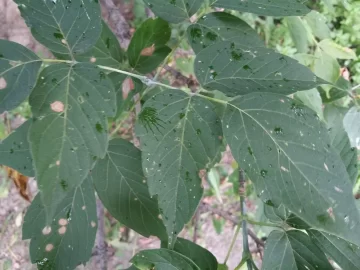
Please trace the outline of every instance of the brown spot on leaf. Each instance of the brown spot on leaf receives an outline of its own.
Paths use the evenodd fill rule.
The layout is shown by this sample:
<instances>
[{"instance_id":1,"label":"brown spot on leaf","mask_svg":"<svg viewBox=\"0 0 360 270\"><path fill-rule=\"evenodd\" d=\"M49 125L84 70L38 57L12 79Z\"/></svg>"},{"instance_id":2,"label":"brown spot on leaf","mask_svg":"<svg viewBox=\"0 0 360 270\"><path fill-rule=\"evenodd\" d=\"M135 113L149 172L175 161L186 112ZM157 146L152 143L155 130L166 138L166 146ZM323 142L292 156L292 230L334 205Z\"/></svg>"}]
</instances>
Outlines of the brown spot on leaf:
<instances>
[{"instance_id":1,"label":"brown spot on leaf","mask_svg":"<svg viewBox=\"0 0 360 270\"><path fill-rule=\"evenodd\" d=\"M51 106L50 104L52 110L56 112L63 112L64 110L64 104L60 101L56 101L52 103L51 102Z\"/></svg>"},{"instance_id":2,"label":"brown spot on leaf","mask_svg":"<svg viewBox=\"0 0 360 270\"><path fill-rule=\"evenodd\" d=\"M47 235L51 233L51 227L49 226L47 226L43 228L42 233L43 235Z\"/></svg>"},{"instance_id":3,"label":"brown spot on leaf","mask_svg":"<svg viewBox=\"0 0 360 270\"><path fill-rule=\"evenodd\" d=\"M66 219L62 218L60 219L59 219L58 223L60 224L58 225L65 226L69 223L68 222Z\"/></svg>"},{"instance_id":4,"label":"brown spot on leaf","mask_svg":"<svg viewBox=\"0 0 360 270\"><path fill-rule=\"evenodd\" d=\"M30 198L27 190L27 186L29 178L28 177L23 175L17 171L9 167L6 167L5 165L5 169L7 172L8 178L12 179L20 194L24 199L30 202Z\"/></svg>"},{"instance_id":5,"label":"brown spot on leaf","mask_svg":"<svg viewBox=\"0 0 360 270\"><path fill-rule=\"evenodd\" d=\"M54 248L53 244L47 244L45 248L45 251L49 252Z\"/></svg>"},{"instance_id":6,"label":"brown spot on leaf","mask_svg":"<svg viewBox=\"0 0 360 270\"><path fill-rule=\"evenodd\" d=\"M134 83L132 79L132 78L129 77L125 79L122 84L122 91L124 101L126 99L127 99L129 92L135 88Z\"/></svg>"},{"instance_id":7,"label":"brown spot on leaf","mask_svg":"<svg viewBox=\"0 0 360 270\"><path fill-rule=\"evenodd\" d=\"M58 233L62 235L63 234L65 234L67 228L65 227L67 226L62 226L58 229Z\"/></svg>"},{"instance_id":8,"label":"brown spot on leaf","mask_svg":"<svg viewBox=\"0 0 360 270\"><path fill-rule=\"evenodd\" d=\"M0 77L0 90L5 89L7 87L7 83L5 79L2 77Z\"/></svg>"},{"instance_id":9,"label":"brown spot on leaf","mask_svg":"<svg viewBox=\"0 0 360 270\"><path fill-rule=\"evenodd\" d=\"M155 44L152 44L152 46L145 48L141 51L140 55L143 56L150 56L154 53L155 49Z\"/></svg>"}]
</instances>

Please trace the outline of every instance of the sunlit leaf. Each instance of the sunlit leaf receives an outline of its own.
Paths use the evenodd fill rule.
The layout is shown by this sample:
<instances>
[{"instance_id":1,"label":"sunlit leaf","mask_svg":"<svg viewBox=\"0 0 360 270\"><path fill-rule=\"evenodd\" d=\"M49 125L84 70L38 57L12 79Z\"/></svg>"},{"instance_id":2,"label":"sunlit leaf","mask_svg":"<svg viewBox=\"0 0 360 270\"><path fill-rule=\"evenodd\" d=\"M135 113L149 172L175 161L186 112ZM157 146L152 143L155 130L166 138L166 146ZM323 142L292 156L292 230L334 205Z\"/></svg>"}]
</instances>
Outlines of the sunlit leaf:
<instances>
[{"instance_id":1,"label":"sunlit leaf","mask_svg":"<svg viewBox=\"0 0 360 270\"><path fill-rule=\"evenodd\" d=\"M240 45L252 47L264 47L264 42L260 38L255 30L250 27L249 25L239 18L230 14L223 12L212 12L214 13L209 13L201 17L196 23L189 26L187 30L187 37L193 49L196 54L208 46L220 41L230 41Z\"/></svg>"},{"instance_id":2,"label":"sunlit leaf","mask_svg":"<svg viewBox=\"0 0 360 270\"><path fill-rule=\"evenodd\" d=\"M275 269L282 270L320 269L329 270L333 269L324 254L310 239L306 234L300 231L291 230L287 232L279 231L272 231L266 242L262 270L271 270Z\"/></svg>"},{"instance_id":3,"label":"sunlit leaf","mask_svg":"<svg viewBox=\"0 0 360 270\"><path fill-rule=\"evenodd\" d=\"M249 1L229 0L217 0L212 2L212 6L223 8L253 13L261 15L272 16L299 16L307 14L310 10L303 3L307 1L301 0L253 0Z\"/></svg>"},{"instance_id":4,"label":"sunlit leaf","mask_svg":"<svg viewBox=\"0 0 360 270\"><path fill-rule=\"evenodd\" d=\"M324 39L332 37L331 36L331 32L326 22L326 17L317 11L313 10L311 12L307 14L304 18L311 29L314 35L320 39Z\"/></svg>"},{"instance_id":5,"label":"sunlit leaf","mask_svg":"<svg viewBox=\"0 0 360 270\"><path fill-rule=\"evenodd\" d=\"M161 215L169 236L169 245L173 245L177 235L191 218L202 196L201 181L199 177L199 171L206 168L218 154L218 150L222 143L222 133L220 121L214 111L214 105L201 97L189 95L179 90L168 90L151 98L145 103L137 124L136 133L140 138L142 151L143 169L148 181L151 196L157 195Z\"/></svg>"},{"instance_id":6,"label":"sunlit leaf","mask_svg":"<svg viewBox=\"0 0 360 270\"><path fill-rule=\"evenodd\" d=\"M210 90L218 89L229 96L241 95L254 92L275 92L285 94L290 94L300 90L304 90L313 88L318 85L326 83L326 82L318 78L306 67L299 64L296 60L280 54L270 49L258 47L254 48L243 47L232 42L227 41L215 43L198 53L195 62L195 73L199 81L204 88Z\"/></svg>"},{"instance_id":7,"label":"sunlit leaf","mask_svg":"<svg viewBox=\"0 0 360 270\"><path fill-rule=\"evenodd\" d=\"M33 36L50 50L61 55L69 55L73 58L77 54L84 53L95 45L101 33L101 15L100 6L98 0L90 0L86 1L82 0L45 0L41 1L25 0L14 0L17 4L23 18L31 30Z\"/></svg>"},{"instance_id":8,"label":"sunlit leaf","mask_svg":"<svg viewBox=\"0 0 360 270\"><path fill-rule=\"evenodd\" d=\"M27 211L24 221L22 234L24 239L31 239L30 246L30 255L32 263L36 263L39 269L72 269L81 264L85 264L90 258L95 239L97 228L96 204L94 190L88 178L82 184L68 193L58 206L55 212L51 223L47 223L45 210L39 194L36 197Z\"/></svg>"},{"instance_id":9,"label":"sunlit leaf","mask_svg":"<svg viewBox=\"0 0 360 270\"><path fill-rule=\"evenodd\" d=\"M33 168L33 162L29 147L29 144L27 138L30 125L32 121L27 121L18 128L12 133L4 140L0 144L0 164L8 166L23 174L27 176L33 177L35 174Z\"/></svg>"},{"instance_id":10,"label":"sunlit leaf","mask_svg":"<svg viewBox=\"0 0 360 270\"><path fill-rule=\"evenodd\" d=\"M345 167L336 150L331 147L331 141L323 125L315 113L301 104L282 95L261 93L255 93L234 99L228 105L223 118L223 125L224 135L236 160L253 182L260 198L268 204L277 207L282 204L312 227L338 235L356 244L360 242L359 226L360 218L352 194L352 187ZM348 217L352 223L347 222L344 217Z\"/></svg>"},{"instance_id":11,"label":"sunlit leaf","mask_svg":"<svg viewBox=\"0 0 360 270\"><path fill-rule=\"evenodd\" d=\"M331 56L335 58L342 59L356 59L356 55L354 51L348 48L342 46L336 43L329 39L323 39L319 44L320 48L324 51Z\"/></svg>"},{"instance_id":12,"label":"sunlit leaf","mask_svg":"<svg viewBox=\"0 0 360 270\"><path fill-rule=\"evenodd\" d=\"M152 71L164 60L171 50L166 44L170 40L171 31L168 23L159 18L155 19L151 19L146 20L135 33L131 41L127 51L130 66L137 70L138 72L143 73L148 73Z\"/></svg>"},{"instance_id":13,"label":"sunlit leaf","mask_svg":"<svg viewBox=\"0 0 360 270\"><path fill-rule=\"evenodd\" d=\"M309 43L308 38L308 32L306 27L303 21L300 17L290 17L286 18L286 23L291 36L296 48L299 53L306 53L308 50Z\"/></svg>"},{"instance_id":14,"label":"sunlit leaf","mask_svg":"<svg viewBox=\"0 0 360 270\"><path fill-rule=\"evenodd\" d=\"M351 146L355 147L360 150L360 109L355 106L354 106L347 112L343 120L344 127L347 132L350 139Z\"/></svg>"},{"instance_id":15,"label":"sunlit leaf","mask_svg":"<svg viewBox=\"0 0 360 270\"><path fill-rule=\"evenodd\" d=\"M154 249L152 250L145 250L138 253L134 256L131 260L134 266L141 270L147 270L153 268L157 270L168 270L172 269L191 270L200 270L200 268L192 261L188 258L172 250L166 249Z\"/></svg>"},{"instance_id":16,"label":"sunlit leaf","mask_svg":"<svg viewBox=\"0 0 360 270\"><path fill-rule=\"evenodd\" d=\"M159 212L156 199L150 197L146 182L146 178L143 174L141 164L141 152L129 142L121 139L110 140L108 151L104 159L98 161L91 173L92 179L98 194L101 200L112 216L119 220L122 224L147 237L155 235L162 239L167 239L166 231L160 219Z\"/></svg>"},{"instance_id":17,"label":"sunlit leaf","mask_svg":"<svg viewBox=\"0 0 360 270\"><path fill-rule=\"evenodd\" d=\"M17 43L5 40L0 40L0 114L15 108L26 99L32 90L36 82L37 76L42 63L40 58L39 58L31 51Z\"/></svg>"},{"instance_id":18,"label":"sunlit leaf","mask_svg":"<svg viewBox=\"0 0 360 270\"><path fill-rule=\"evenodd\" d=\"M144 2L146 2L148 6L156 15L165 20L172 23L179 23L183 21L188 20L194 14L195 14L202 4L204 2L201 0L171 0L167 1L159 0L148 0Z\"/></svg>"},{"instance_id":19,"label":"sunlit leaf","mask_svg":"<svg viewBox=\"0 0 360 270\"><path fill-rule=\"evenodd\" d=\"M102 71L92 64L77 64L73 66L65 64L54 64L42 70L37 86L30 96L30 104L35 118L29 132L29 136L36 172L36 176L43 200L50 218L58 203L76 186L87 176L92 164L92 160L105 155L108 146L107 117L114 116L115 112L115 93L111 82Z\"/></svg>"}]
</instances>

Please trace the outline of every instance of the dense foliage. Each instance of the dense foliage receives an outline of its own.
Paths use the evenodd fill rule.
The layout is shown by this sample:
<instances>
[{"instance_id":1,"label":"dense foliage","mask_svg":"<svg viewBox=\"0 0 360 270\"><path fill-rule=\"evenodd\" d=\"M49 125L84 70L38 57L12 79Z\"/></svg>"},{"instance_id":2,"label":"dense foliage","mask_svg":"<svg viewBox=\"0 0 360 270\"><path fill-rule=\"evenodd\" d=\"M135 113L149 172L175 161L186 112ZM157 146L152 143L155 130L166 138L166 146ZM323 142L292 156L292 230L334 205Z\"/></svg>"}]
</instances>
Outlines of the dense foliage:
<instances>
[{"instance_id":1,"label":"dense foliage","mask_svg":"<svg viewBox=\"0 0 360 270\"><path fill-rule=\"evenodd\" d=\"M360 147L360 114L356 87L340 74L340 64L356 57L356 53L346 47L353 44L352 35L343 37L339 26L334 40L326 20L334 17L340 6L327 1L325 17L299 0L267 0L249 1L219 0L208 3L198 0L178 1L147 0L146 4L158 18L145 20L134 34L126 52L121 49L115 36L102 19L98 0L14 0L34 37L54 54L55 59L43 59L21 45L0 39L0 113L14 109L29 97L31 117L0 144L0 163L31 177L35 176L40 190L27 212L23 226L23 239L31 239L30 250L31 260L41 269L73 269L89 260L95 239L97 224L95 191L109 212L121 223L144 236L157 236L162 242L162 248L142 251L133 257L131 269L218 269L218 263L210 252L190 241L178 237L179 233L192 218L204 194L199 173L202 169L210 170L220 159L224 146L228 145L240 169L253 184L259 198L263 201L265 214L269 223L280 229L272 231L266 241L262 269L333 269L328 257L344 269L360 269L360 215L353 193L358 174L356 147ZM163 65L183 41L195 52L193 70L200 85L199 89L177 88L158 82L158 73L152 78L145 76ZM136 95L143 101L134 131L140 142L140 150L127 140L109 137L108 119L116 119L135 108ZM257 269L245 244L243 258L239 258L239 268L245 262L250 269ZM123 83L130 78L134 88L126 98L123 94ZM172 32L181 30L180 25L187 30L178 37L177 45L171 45ZM246 235L247 217L242 210L240 218ZM345 27L349 27L358 17L353 15L346 18ZM278 36L285 34L286 44L279 44ZM279 28L275 18L286 17ZM359 69L358 64L351 63L350 69ZM243 202L243 186L240 182L240 193Z\"/></svg>"}]
</instances>

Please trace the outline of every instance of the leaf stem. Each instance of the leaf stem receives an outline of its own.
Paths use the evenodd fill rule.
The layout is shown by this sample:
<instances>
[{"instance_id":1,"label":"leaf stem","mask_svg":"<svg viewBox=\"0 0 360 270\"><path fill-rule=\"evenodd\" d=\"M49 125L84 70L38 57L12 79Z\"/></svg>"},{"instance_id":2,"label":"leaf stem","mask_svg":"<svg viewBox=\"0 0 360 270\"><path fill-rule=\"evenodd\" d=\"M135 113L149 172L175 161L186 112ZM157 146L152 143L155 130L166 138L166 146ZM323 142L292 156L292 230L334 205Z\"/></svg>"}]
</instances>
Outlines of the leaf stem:
<instances>
[{"instance_id":1,"label":"leaf stem","mask_svg":"<svg viewBox=\"0 0 360 270\"><path fill-rule=\"evenodd\" d=\"M240 231L241 226L237 224L235 232L232 239L231 243L228 250L223 264L226 264L229 258L235 243L238 235Z\"/></svg>"}]
</instances>

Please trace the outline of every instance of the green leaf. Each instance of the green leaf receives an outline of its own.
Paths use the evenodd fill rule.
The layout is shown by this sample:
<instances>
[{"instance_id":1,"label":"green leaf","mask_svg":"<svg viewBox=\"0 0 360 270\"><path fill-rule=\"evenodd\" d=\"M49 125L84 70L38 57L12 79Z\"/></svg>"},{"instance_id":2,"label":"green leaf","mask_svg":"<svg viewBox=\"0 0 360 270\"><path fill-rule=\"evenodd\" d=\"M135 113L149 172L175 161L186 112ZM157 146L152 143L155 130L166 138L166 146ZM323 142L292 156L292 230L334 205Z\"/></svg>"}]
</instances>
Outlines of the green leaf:
<instances>
[{"instance_id":1,"label":"green leaf","mask_svg":"<svg viewBox=\"0 0 360 270\"><path fill-rule=\"evenodd\" d=\"M215 106L201 97L190 95L178 90L167 90L151 98L145 103L136 127L136 133L140 138L144 173L148 180L149 189L152 196L157 195L161 214L169 236L169 245L173 246L177 235L191 218L197 207L203 193L199 171L206 168L208 164L212 164L213 160L222 144L222 133L220 120L214 112Z\"/></svg>"},{"instance_id":2,"label":"green leaf","mask_svg":"<svg viewBox=\"0 0 360 270\"><path fill-rule=\"evenodd\" d=\"M311 29L314 35L320 39L326 39L331 37L331 32L327 24L326 23L326 18L320 13L314 10L311 11L311 12L307 14L304 18Z\"/></svg>"},{"instance_id":3,"label":"green leaf","mask_svg":"<svg viewBox=\"0 0 360 270\"><path fill-rule=\"evenodd\" d=\"M308 32L306 27L304 23L300 17L288 17L287 19L286 17L286 22L288 29L295 44L298 53L307 53L309 44L308 39Z\"/></svg>"},{"instance_id":4,"label":"green leaf","mask_svg":"<svg viewBox=\"0 0 360 270\"><path fill-rule=\"evenodd\" d=\"M169 40L171 35L171 30L168 23L159 18L155 19L151 19L146 20L134 34L128 48L128 53L127 51L130 66L137 70L139 72L144 74L152 71L159 66L160 63L164 60L171 50L166 44Z\"/></svg>"},{"instance_id":5,"label":"green leaf","mask_svg":"<svg viewBox=\"0 0 360 270\"><path fill-rule=\"evenodd\" d=\"M222 204L223 203L220 190L220 177L219 173L216 168L211 168L209 172L208 171L207 179L215 193L216 196L219 202L220 203Z\"/></svg>"},{"instance_id":6,"label":"green leaf","mask_svg":"<svg viewBox=\"0 0 360 270\"><path fill-rule=\"evenodd\" d=\"M90 258L95 239L97 228L96 204L94 190L88 178L81 185L70 191L57 207L54 217L50 223L46 223L46 215L44 207L39 193L35 198L27 212L24 219L23 230L23 239L31 239L30 246L30 255L32 263L36 263L39 269L72 269L81 264L85 264Z\"/></svg>"},{"instance_id":7,"label":"green leaf","mask_svg":"<svg viewBox=\"0 0 360 270\"><path fill-rule=\"evenodd\" d=\"M307 231L310 237L314 243L334 260L342 269L355 270L359 269L360 263L360 247L352 244L345 240L334 235L318 231L313 229Z\"/></svg>"},{"instance_id":8,"label":"green leaf","mask_svg":"<svg viewBox=\"0 0 360 270\"><path fill-rule=\"evenodd\" d=\"M264 212L265 216L269 219L269 221L276 223L280 223L280 224L288 218L289 214L285 207L282 205L281 205L277 208L274 207L266 204L264 204Z\"/></svg>"},{"instance_id":9,"label":"green leaf","mask_svg":"<svg viewBox=\"0 0 360 270\"><path fill-rule=\"evenodd\" d=\"M189 20L191 16L197 12L203 2L202 0L171 0L167 1L159 0L148 0L144 1L148 6L154 13L154 14L167 21L171 23L179 23L186 20Z\"/></svg>"},{"instance_id":10,"label":"green leaf","mask_svg":"<svg viewBox=\"0 0 360 270\"><path fill-rule=\"evenodd\" d=\"M329 103L337 100L347 96L349 95L349 91L351 91L351 86L350 82L342 77L339 77L334 86L327 91L321 88L323 87L318 87L322 100L325 103Z\"/></svg>"},{"instance_id":11,"label":"green leaf","mask_svg":"<svg viewBox=\"0 0 360 270\"><path fill-rule=\"evenodd\" d=\"M343 120L344 127L347 132L350 139L351 146L360 149L360 109L355 106L354 106L347 112Z\"/></svg>"},{"instance_id":12,"label":"green leaf","mask_svg":"<svg viewBox=\"0 0 360 270\"><path fill-rule=\"evenodd\" d=\"M356 182L358 173L358 160L356 148L352 148L350 142L348 135L344 128L343 123L344 116L347 111L347 109L334 106L335 105L326 105L324 112L325 118L329 132L331 143L339 153L342 160L346 167L349 176L350 181L353 186Z\"/></svg>"},{"instance_id":13,"label":"green leaf","mask_svg":"<svg viewBox=\"0 0 360 270\"><path fill-rule=\"evenodd\" d=\"M120 46L117 38L110 29L108 25L104 22L102 22L102 30L101 35L94 47L89 51L83 54L75 56L75 59L80 62L89 62L94 63L97 65L102 65L115 68L119 68L121 64L125 58L125 53Z\"/></svg>"},{"instance_id":14,"label":"green leaf","mask_svg":"<svg viewBox=\"0 0 360 270\"><path fill-rule=\"evenodd\" d=\"M110 78L114 85L116 94L117 108L117 112L116 117L120 116L124 111L128 111L134 103L134 96L142 91L144 87L143 83L138 79L134 78L131 78L123 74L117 73L118 72L113 72L107 75ZM126 91L123 91L123 86L124 82L128 82L124 90ZM129 91L127 95L123 92L127 91Z\"/></svg>"},{"instance_id":15,"label":"green leaf","mask_svg":"<svg viewBox=\"0 0 360 270\"><path fill-rule=\"evenodd\" d=\"M217 270L218 264L217 260L216 259L212 253L198 245L188 240L182 238L178 238L173 249L177 252L192 260L199 268L199 269L216 270Z\"/></svg>"},{"instance_id":16,"label":"green leaf","mask_svg":"<svg viewBox=\"0 0 360 270\"><path fill-rule=\"evenodd\" d=\"M337 44L331 40L329 39L323 39L319 44L320 48L328 54L333 57L339 59L356 59L356 55L354 51L350 49Z\"/></svg>"},{"instance_id":17,"label":"green leaf","mask_svg":"<svg viewBox=\"0 0 360 270\"><path fill-rule=\"evenodd\" d=\"M23 0L14 0L18 6L22 16L36 39L50 50L61 55L70 55L73 59L76 54L80 54L85 52L95 45L101 33L101 15L100 6L97 0L90 0L86 1L80 0L45 0L41 1Z\"/></svg>"},{"instance_id":18,"label":"green leaf","mask_svg":"<svg viewBox=\"0 0 360 270\"><path fill-rule=\"evenodd\" d=\"M356 208L352 194L352 187L345 167L336 150L331 147L331 142L326 130L316 114L301 104L282 95L265 93L255 93L234 99L228 105L223 118L223 125L224 135L236 160L253 182L261 199L268 204L277 207L282 204L312 227L338 235L355 243L360 243L359 224L360 216ZM356 226L351 226L344 220L344 216L348 216Z\"/></svg>"},{"instance_id":19,"label":"green leaf","mask_svg":"<svg viewBox=\"0 0 360 270\"><path fill-rule=\"evenodd\" d=\"M310 108L315 112L316 112L318 116L322 119L324 118L323 114L322 103L322 99L317 89L312 89L304 91L300 91L296 93L294 98L300 101L305 105Z\"/></svg>"},{"instance_id":20,"label":"green leaf","mask_svg":"<svg viewBox=\"0 0 360 270\"><path fill-rule=\"evenodd\" d=\"M32 90L36 82L38 73L42 63L40 58L39 58L31 51L19 44L5 40L0 40L0 114L5 111L9 111L15 108L23 102L28 96Z\"/></svg>"},{"instance_id":21,"label":"green leaf","mask_svg":"<svg viewBox=\"0 0 360 270\"><path fill-rule=\"evenodd\" d=\"M271 270L276 269L280 270L315 269L329 270L333 269L326 257L322 252L310 239L306 234L300 231L292 230L287 232L279 231L272 231L267 240L266 243L263 262L263 270Z\"/></svg>"},{"instance_id":22,"label":"green leaf","mask_svg":"<svg viewBox=\"0 0 360 270\"><path fill-rule=\"evenodd\" d=\"M318 85L326 82L318 78L306 67L299 64L296 60L280 54L270 49L264 48L251 48L243 47L232 42L226 41L216 43L201 51L197 56L195 62L195 73L201 85L208 90L219 90L230 96L242 95L254 92L276 92L284 94L290 94L300 90L310 89Z\"/></svg>"},{"instance_id":23,"label":"green leaf","mask_svg":"<svg viewBox=\"0 0 360 270\"><path fill-rule=\"evenodd\" d=\"M33 160L30 152L28 140L28 133L31 121L26 121L12 133L4 140L0 144L0 164L5 165L14 169L24 175L31 177L35 175L33 168Z\"/></svg>"},{"instance_id":24,"label":"green leaf","mask_svg":"<svg viewBox=\"0 0 360 270\"><path fill-rule=\"evenodd\" d=\"M331 83L334 83L339 79L340 75L340 66L335 58L320 50L317 50L315 54L316 58L315 62L314 63L314 73L319 77Z\"/></svg>"},{"instance_id":25,"label":"green leaf","mask_svg":"<svg viewBox=\"0 0 360 270\"><path fill-rule=\"evenodd\" d=\"M200 270L200 268L192 261L188 258L174 251L167 249L155 249L151 250L145 250L138 253L134 256L131 260L134 266L141 270L146 270L150 269L163 270L177 269L186 270Z\"/></svg>"},{"instance_id":26,"label":"green leaf","mask_svg":"<svg viewBox=\"0 0 360 270\"><path fill-rule=\"evenodd\" d=\"M80 183L87 176L92 164L92 160L105 155L108 146L107 117L113 116L115 112L115 94L112 83L100 69L93 65L83 63L74 65L60 64L51 65L42 71L37 85L31 95L29 101L35 118L29 132L30 144L36 170L36 176L43 200L50 218L58 203L65 197L67 193Z\"/></svg>"},{"instance_id":27,"label":"green leaf","mask_svg":"<svg viewBox=\"0 0 360 270\"><path fill-rule=\"evenodd\" d=\"M227 0L215 0L212 5L216 7L224 8L229 9L258 14L258 15L273 16L299 16L307 14L310 10L302 3L307 1L299 0L255 0L249 1Z\"/></svg>"},{"instance_id":28,"label":"green leaf","mask_svg":"<svg viewBox=\"0 0 360 270\"><path fill-rule=\"evenodd\" d=\"M201 17L196 23L189 26L187 30L187 36L190 44L196 54L205 48L219 41L230 41L243 46L254 47L264 47L264 43L257 34L255 30L251 28L248 24L239 18L230 14L223 12L212 12L214 13L209 13Z\"/></svg>"},{"instance_id":29,"label":"green leaf","mask_svg":"<svg viewBox=\"0 0 360 270\"><path fill-rule=\"evenodd\" d=\"M98 161L91 173L93 182L95 186L97 193L104 205L112 215L124 225L147 237L155 235L162 239L167 239L167 235L164 227L159 217L159 212L156 200L150 197L145 177L143 174L141 164L141 152L129 142L121 139L110 140L108 151L104 159Z\"/></svg>"}]
</instances>

